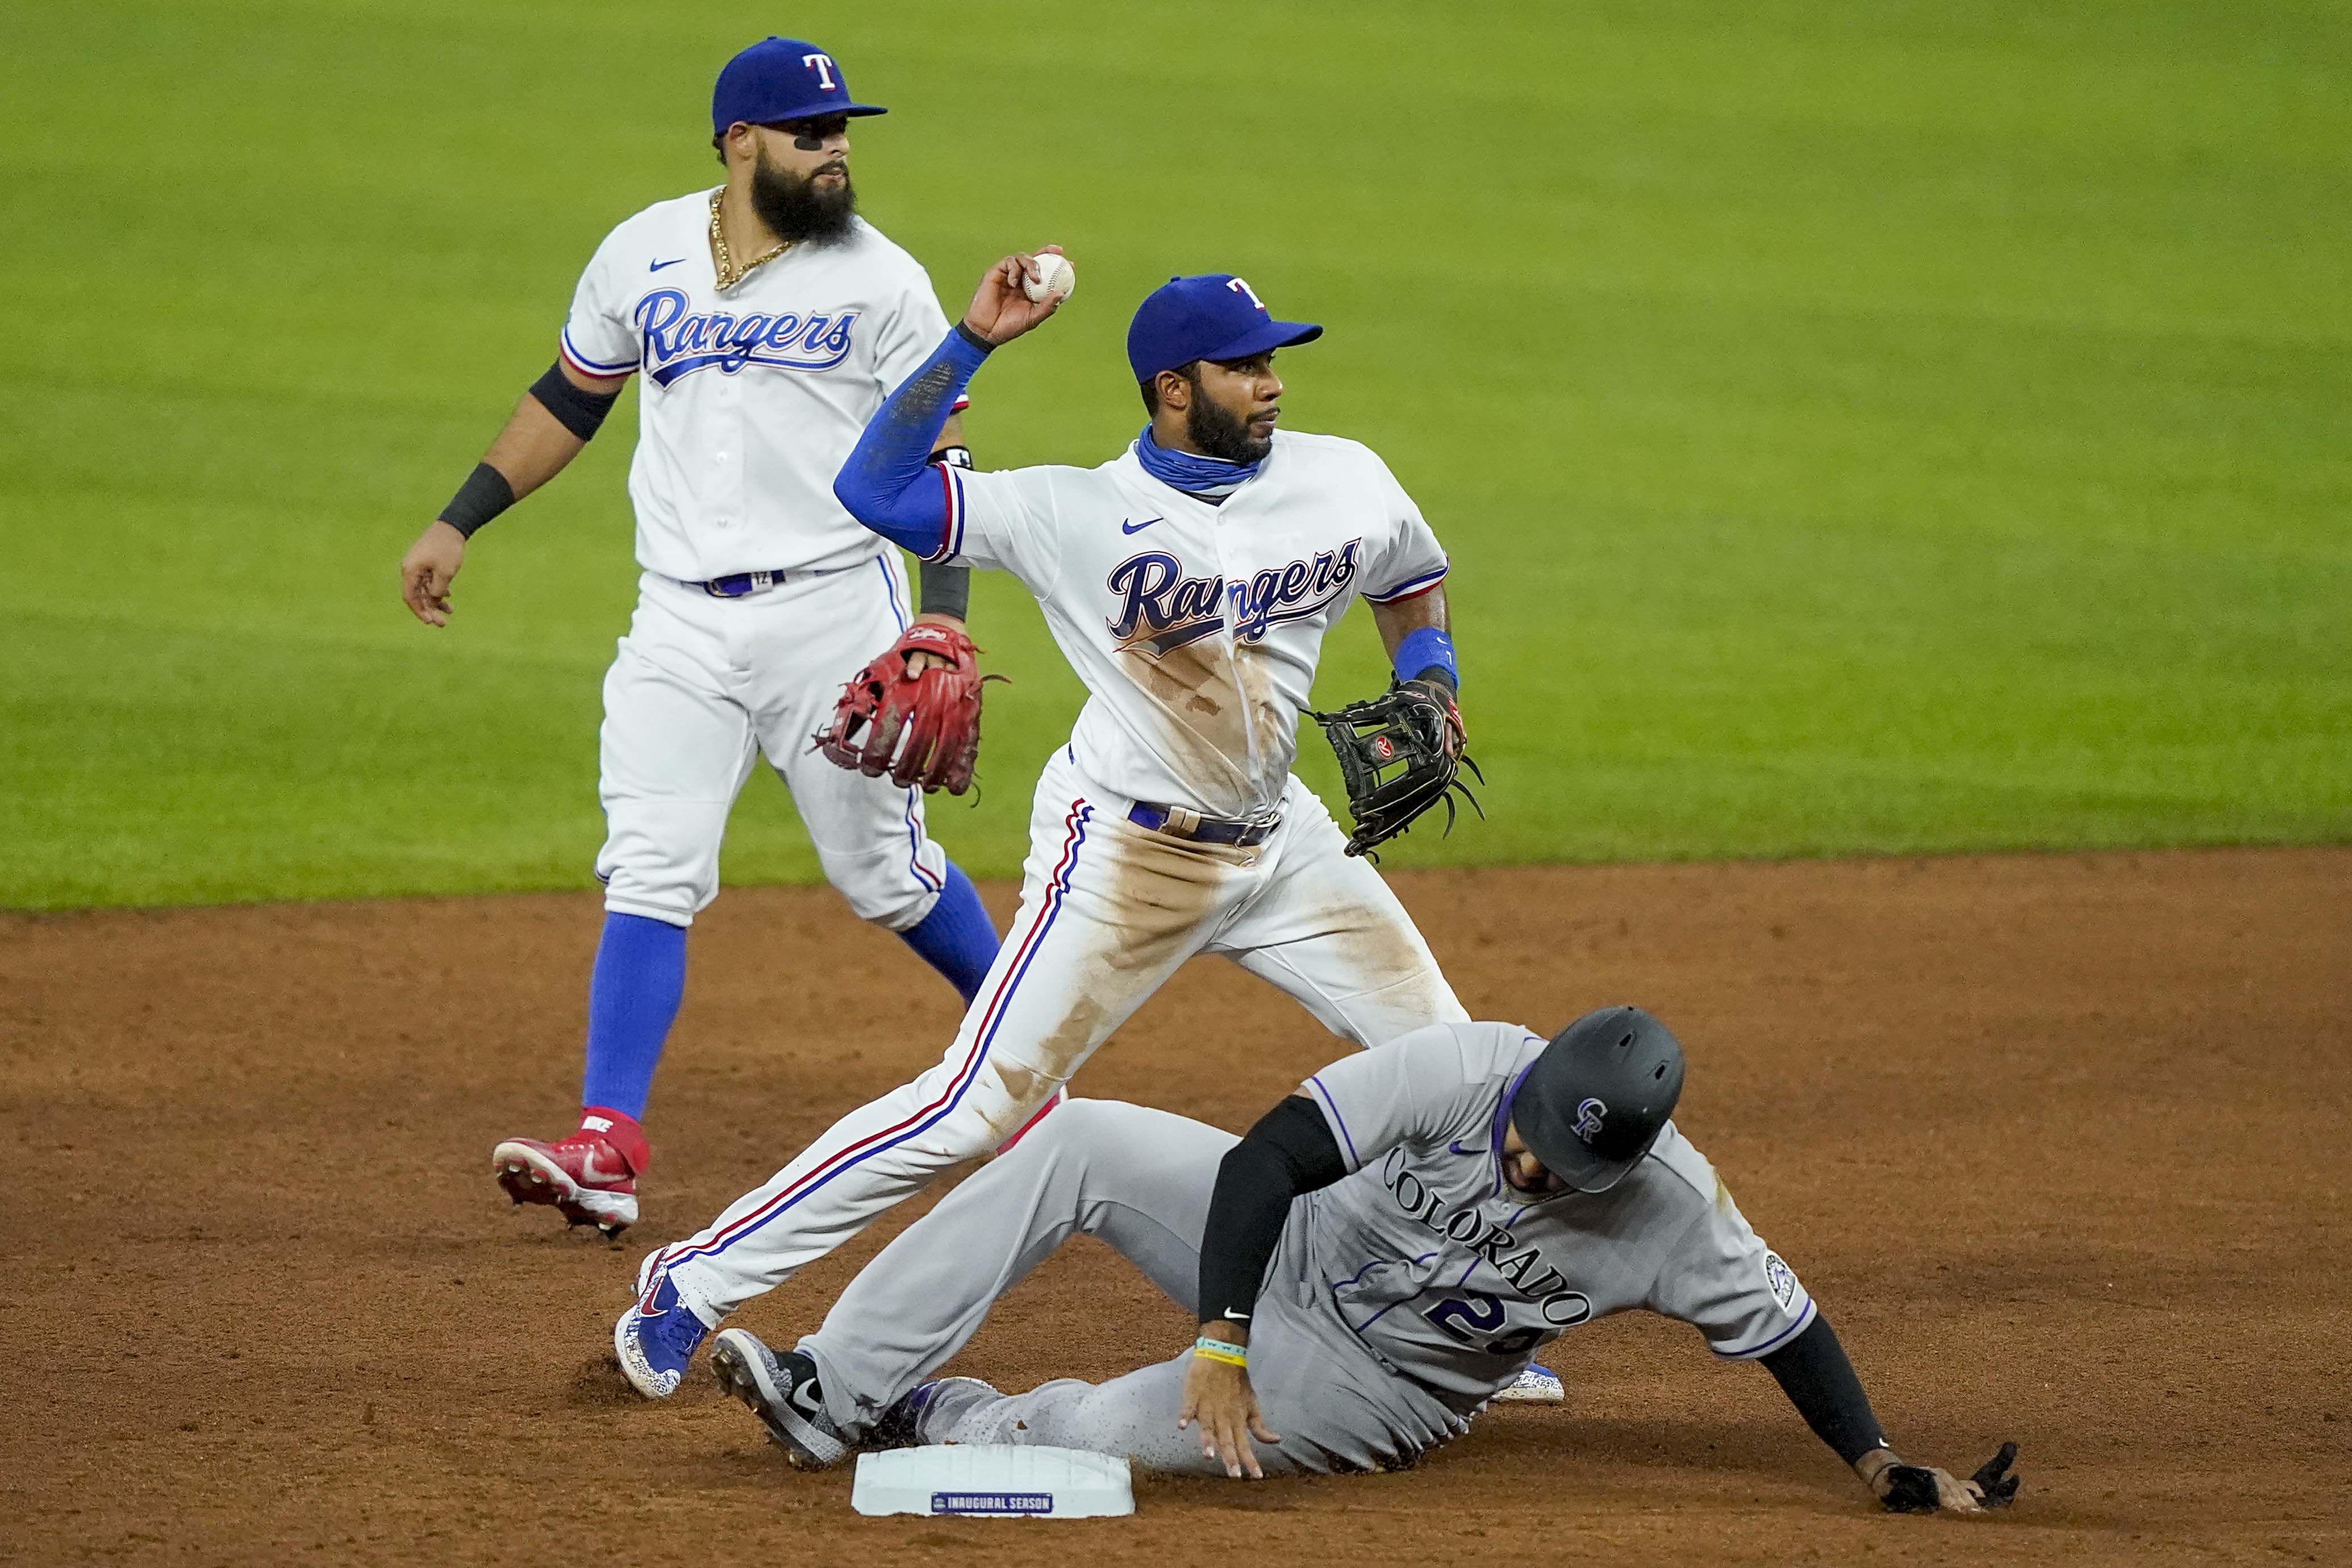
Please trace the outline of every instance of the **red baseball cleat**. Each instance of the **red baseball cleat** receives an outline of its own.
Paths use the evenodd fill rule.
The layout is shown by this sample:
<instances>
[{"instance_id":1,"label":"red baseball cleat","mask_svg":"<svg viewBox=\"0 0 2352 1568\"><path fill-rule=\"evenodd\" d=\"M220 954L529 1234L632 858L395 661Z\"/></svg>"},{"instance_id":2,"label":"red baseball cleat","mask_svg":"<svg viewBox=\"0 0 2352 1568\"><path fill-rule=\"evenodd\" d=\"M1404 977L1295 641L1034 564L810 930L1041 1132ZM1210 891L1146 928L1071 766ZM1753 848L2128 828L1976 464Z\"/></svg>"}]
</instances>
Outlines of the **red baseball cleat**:
<instances>
[{"instance_id":1,"label":"red baseball cleat","mask_svg":"<svg viewBox=\"0 0 2352 1568\"><path fill-rule=\"evenodd\" d=\"M551 1204L572 1226L593 1225L608 1237L616 1237L638 1219L638 1205L635 1192L635 1170L608 1139L584 1128L552 1144L530 1138L501 1141L493 1150L492 1169L500 1185L516 1204Z\"/></svg>"}]
</instances>

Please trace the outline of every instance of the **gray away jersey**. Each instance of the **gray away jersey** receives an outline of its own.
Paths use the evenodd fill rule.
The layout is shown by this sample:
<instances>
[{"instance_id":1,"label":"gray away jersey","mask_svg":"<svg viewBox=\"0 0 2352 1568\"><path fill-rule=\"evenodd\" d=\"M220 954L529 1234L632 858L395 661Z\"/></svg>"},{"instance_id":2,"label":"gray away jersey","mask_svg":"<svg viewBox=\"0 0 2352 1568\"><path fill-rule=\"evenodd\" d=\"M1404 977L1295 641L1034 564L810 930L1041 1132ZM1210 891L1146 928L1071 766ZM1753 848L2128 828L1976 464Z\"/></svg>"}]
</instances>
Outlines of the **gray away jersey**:
<instances>
[{"instance_id":1,"label":"gray away jersey","mask_svg":"<svg viewBox=\"0 0 2352 1568\"><path fill-rule=\"evenodd\" d=\"M1319 1071L1299 1091L1319 1106L1352 1173L1296 1204L1270 1273L1318 1297L1375 1356L1465 1415L1510 1382L1538 1350L1573 1326L1637 1307L1692 1323L1719 1356L1752 1359L1788 1342L1814 1319L1815 1306L1792 1272L1752 1231L1706 1158L1669 1122L1646 1158L1608 1193L1528 1199L1504 1181L1499 1159L1510 1096L1547 1041L1512 1025L1437 1024Z\"/></svg>"}]
</instances>

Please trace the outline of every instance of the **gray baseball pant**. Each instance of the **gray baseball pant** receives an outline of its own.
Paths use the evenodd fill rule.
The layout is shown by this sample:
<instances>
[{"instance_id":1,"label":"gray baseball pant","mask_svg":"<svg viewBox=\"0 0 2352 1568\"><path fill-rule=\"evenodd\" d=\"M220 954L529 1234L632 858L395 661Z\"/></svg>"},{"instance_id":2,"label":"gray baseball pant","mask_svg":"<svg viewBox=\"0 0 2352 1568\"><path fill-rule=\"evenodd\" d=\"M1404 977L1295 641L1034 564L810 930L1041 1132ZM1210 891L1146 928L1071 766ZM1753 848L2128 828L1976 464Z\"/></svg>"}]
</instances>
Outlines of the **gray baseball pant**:
<instances>
[{"instance_id":1,"label":"gray baseball pant","mask_svg":"<svg viewBox=\"0 0 2352 1568\"><path fill-rule=\"evenodd\" d=\"M1220 1162L1235 1136L1186 1118L1117 1101L1076 1100L1046 1117L1011 1152L976 1173L865 1267L801 1349L816 1362L829 1415L845 1431L860 1432L963 1348L997 1300L1077 1231L1107 1241L1189 1315L1195 1315L1199 1247ZM1267 1424L1283 1441L1255 1446L1266 1474L1396 1468L1458 1429L1434 1398L1380 1366L1307 1292L1268 1288L1252 1324L1250 1375ZM1190 1356L1189 1347L1172 1358L1098 1384L1064 1378L1015 1395L965 1381L946 1384L926 1407L919 1434L925 1443L1045 1445L1119 1455L1151 1471L1222 1476L1222 1467L1202 1454L1197 1429L1176 1426Z\"/></svg>"}]
</instances>

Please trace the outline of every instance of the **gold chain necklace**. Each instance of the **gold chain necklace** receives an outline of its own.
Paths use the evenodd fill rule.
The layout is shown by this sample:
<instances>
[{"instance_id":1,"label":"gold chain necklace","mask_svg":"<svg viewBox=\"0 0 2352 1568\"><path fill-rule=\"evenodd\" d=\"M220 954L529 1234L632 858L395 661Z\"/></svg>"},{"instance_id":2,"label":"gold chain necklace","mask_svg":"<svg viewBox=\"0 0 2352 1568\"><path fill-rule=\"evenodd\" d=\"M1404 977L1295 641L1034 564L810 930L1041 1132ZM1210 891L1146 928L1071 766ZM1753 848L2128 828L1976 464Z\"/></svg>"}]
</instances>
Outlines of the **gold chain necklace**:
<instances>
[{"instance_id":1,"label":"gold chain necklace","mask_svg":"<svg viewBox=\"0 0 2352 1568\"><path fill-rule=\"evenodd\" d=\"M769 250L738 268L733 261L723 234L720 215L723 189L713 192L710 200L709 240L714 258L716 273L715 287L719 292L731 289L757 268L782 255L792 247L793 241L781 241Z\"/></svg>"}]
</instances>

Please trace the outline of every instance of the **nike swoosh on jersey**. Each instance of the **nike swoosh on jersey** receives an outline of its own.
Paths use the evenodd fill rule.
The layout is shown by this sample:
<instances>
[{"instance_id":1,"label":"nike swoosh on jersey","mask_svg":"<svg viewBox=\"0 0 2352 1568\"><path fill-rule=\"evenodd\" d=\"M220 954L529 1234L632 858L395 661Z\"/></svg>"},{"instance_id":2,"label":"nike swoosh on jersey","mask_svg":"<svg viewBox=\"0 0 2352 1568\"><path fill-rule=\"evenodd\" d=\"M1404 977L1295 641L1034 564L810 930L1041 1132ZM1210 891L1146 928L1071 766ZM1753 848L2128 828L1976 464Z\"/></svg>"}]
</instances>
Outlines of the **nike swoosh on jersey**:
<instances>
[{"instance_id":1,"label":"nike swoosh on jersey","mask_svg":"<svg viewBox=\"0 0 2352 1568\"><path fill-rule=\"evenodd\" d=\"M677 265L683 262L686 258L681 258L665 261L656 260L649 261L648 272L657 272L668 267Z\"/></svg>"},{"instance_id":2,"label":"nike swoosh on jersey","mask_svg":"<svg viewBox=\"0 0 2352 1568\"><path fill-rule=\"evenodd\" d=\"M1160 521L1164 521L1164 517L1156 517L1139 523L1123 521L1121 526L1123 534L1132 535Z\"/></svg>"}]
</instances>

